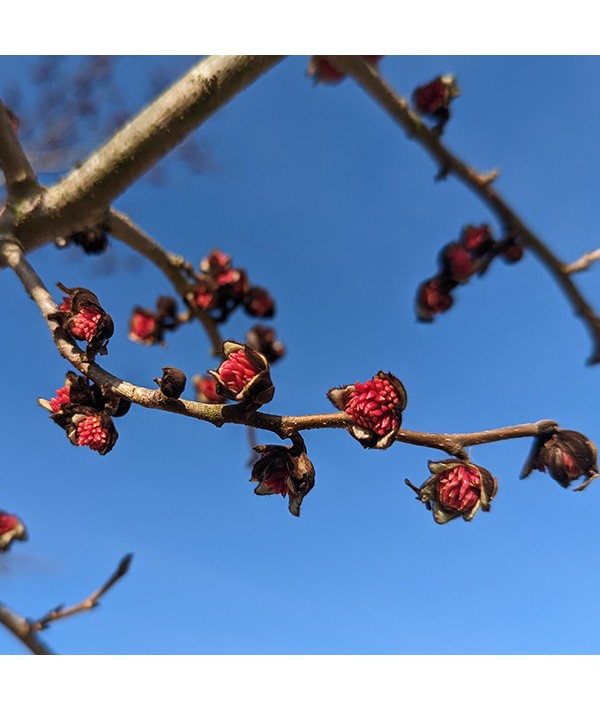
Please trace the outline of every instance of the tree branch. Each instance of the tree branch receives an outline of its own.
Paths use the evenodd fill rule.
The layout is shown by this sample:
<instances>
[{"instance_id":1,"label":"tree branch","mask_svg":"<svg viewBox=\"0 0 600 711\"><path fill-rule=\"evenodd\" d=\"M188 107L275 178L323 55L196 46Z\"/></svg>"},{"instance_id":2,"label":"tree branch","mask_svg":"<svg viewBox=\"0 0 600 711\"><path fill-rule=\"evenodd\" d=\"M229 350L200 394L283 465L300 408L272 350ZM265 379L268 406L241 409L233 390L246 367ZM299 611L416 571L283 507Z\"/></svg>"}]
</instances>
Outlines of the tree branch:
<instances>
[{"instance_id":1,"label":"tree branch","mask_svg":"<svg viewBox=\"0 0 600 711\"><path fill-rule=\"evenodd\" d=\"M22 617L6 606L0 603L0 623L7 629L35 654L40 655L51 655L55 653L44 643L39 638L26 619Z\"/></svg>"},{"instance_id":2,"label":"tree branch","mask_svg":"<svg viewBox=\"0 0 600 711\"><path fill-rule=\"evenodd\" d=\"M6 108L0 100L0 166L5 178L8 196L8 204L14 208L20 202L38 196L41 191L34 171L14 131Z\"/></svg>"},{"instance_id":3,"label":"tree branch","mask_svg":"<svg viewBox=\"0 0 600 711\"><path fill-rule=\"evenodd\" d=\"M283 58L276 56L214 56L203 60L119 131L102 147L62 181L48 190L39 209L22 216L14 224L14 233L21 241L26 251L36 249L57 236L100 223L106 214L112 201L177 145L193 130L241 91Z\"/></svg>"},{"instance_id":4,"label":"tree branch","mask_svg":"<svg viewBox=\"0 0 600 711\"><path fill-rule=\"evenodd\" d=\"M214 320L210 316L187 300L187 296L192 286L184 273L188 271L185 267L185 260L180 256L168 251L148 235L127 216L123 213L112 209L106 221L109 230L114 237L125 243L148 259L165 274L177 292L186 302L190 310L202 324L212 345L213 355L219 355L222 351L222 339Z\"/></svg>"},{"instance_id":5,"label":"tree branch","mask_svg":"<svg viewBox=\"0 0 600 711\"><path fill-rule=\"evenodd\" d=\"M593 340L593 352L587 363L592 364L600 363L600 319L572 281L565 266L538 236L534 234L492 186L493 179L498 175L495 171L487 175L477 173L442 144L439 134L434 130L430 130L408 107L408 102L396 95L380 76L377 70L359 57L349 56L332 56L327 59L341 70L351 76L405 131L408 137L421 145L440 166L439 178L452 173L479 197L497 216L508 232L519 238L523 245L535 253L550 272L571 303L576 313L587 326Z\"/></svg>"},{"instance_id":6,"label":"tree branch","mask_svg":"<svg viewBox=\"0 0 600 711\"><path fill-rule=\"evenodd\" d=\"M600 259L600 249L599 249L585 253L584 255L570 264L564 266L563 269L564 273L570 274L585 270L594 262Z\"/></svg>"}]
</instances>

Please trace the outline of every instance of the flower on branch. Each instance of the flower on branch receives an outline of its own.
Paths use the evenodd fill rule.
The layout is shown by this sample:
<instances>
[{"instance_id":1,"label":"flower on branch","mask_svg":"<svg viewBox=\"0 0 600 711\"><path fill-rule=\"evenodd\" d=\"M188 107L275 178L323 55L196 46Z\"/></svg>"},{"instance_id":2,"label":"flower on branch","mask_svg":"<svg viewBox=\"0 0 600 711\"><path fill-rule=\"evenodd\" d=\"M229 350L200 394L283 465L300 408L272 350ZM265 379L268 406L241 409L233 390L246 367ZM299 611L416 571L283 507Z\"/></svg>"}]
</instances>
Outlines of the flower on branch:
<instances>
[{"instance_id":1,"label":"flower on branch","mask_svg":"<svg viewBox=\"0 0 600 711\"><path fill-rule=\"evenodd\" d=\"M450 309L454 301L450 291L456 284L443 281L439 276L422 283L417 292L416 307L417 316L420 321L432 321L435 315L442 313Z\"/></svg>"},{"instance_id":2,"label":"flower on branch","mask_svg":"<svg viewBox=\"0 0 600 711\"><path fill-rule=\"evenodd\" d=\"M163 368L163 377L160 379L154 379L161 391L166 397L175 398L179 398L185 389L187 379L185 373L179 369L169 366Z\"/></svg>"},{"instance_id":3,"label":"flower on branch","mask_svg":"<svg viewBox=\"0 0 600 711\"><path fill-rule=\"evenodd\" d=\"M207 371L215 378L217 393L223 397L245 403L256 407L265 404L273 398L274 392L274 386L271 380L268 360L265 356L246 345L231 341L227 341L222 344L225 358L216 371L212 370Z\"/></svg>"},{"instance_id":4,"label":"flower on branch","mask_svg":"<svg viewBox=\"0 0 600 711\"><path fill-rule=\"evenodd\" d=\"M207 404L223 404L226 399L217 393L217 382L213 377L196 375L193 379L193 383L196 389L197 400L202 403Z\"/></svg>"},{"instance_id":5,"label":"flower on branch","mask_svg":"<svg viewBox=\"0 0 600 711\"><path fill-rule=\"evenodd\" d=\"M497 481L488 470L469 462L452 459L437 462L430 461L428 465L432 475L421 487L416 487L408 479L404 482L416 492L418 497L426 506L429 510L433 510L434 521L439 524L444 524L453 519L461 516L467 521L471 521L479 509L490 511L490 503L497 492Z\"/></svg>"},{"instance_id":6,"label":"flower on branch","mask_svg":"<svg viewBox=\"0 0 600 711\"><path fill-rule=\"evenodd\" d=\"M345 72L339 70L331 64L328 60L321 56L313 56L309 61L307 69L307 76L313 79L315 84L321 83L325 84L334 85L340 83L346 76ZM383 57L383 55L379 56L372 55L360 57L369 64L376 66Z\"/></svg>"},{"instance_id":7,"label":"flower on branch","mask_svg":"<svg viewBox=\"0 0 600 711\"><path fill-rule=\"evenodd\" d=\"M382 449L389 447L394 441L402 421L402 413L407 403L407 394L401 381L391 374L381 371L369 381L332 389L326 394L335 407L343 411L349 416L353 423L348 429L351 435L357 439L363 447Z\"/></svg>"},{"instance_id":8,"label":"flower on branch","mask_svg":"<svg viewBox=\"0 0 600 711\"><path fill-rule=\"evenodd\" d=\"M450 104L460 93L455 77L450 74L438 77L429 83L414 90L412 97L413 106L420 113L436 119L437 123L437 128L441 131L443 127L450 117Z\"/></svg>"},{"instance_id":9,"label":"flower on branch","mask_svg":"<svg viewBox=\"0 0 600 711\"><path fill-rule=\"evenodd\" d=\"M266 357L271 365L285 355L285 348L281 342L276 337L274 329L257 324L246 333L246 343L253 349L261 353Z\"/></svg>"},{"instance_id":10,"label":"flower on branch","mask_svg":"<svg viewBox=\"0 0 600 711\"><path fill-rule=\"evenodd\" d=\"M136 305L130 319L128 336L130 340L145 345L151 345L158 344L162 346L167 345L163 338L165 330L175 330L179 325L177 314L177 303L172 297L160 296L157 301L155 312Z\"/></svg>"},{"instance_id":11,"label":"flower on branch","mask_svg":"<svg viewBox=\"0 0 600 711\"><path fill-rule=\"evenodd\" d=\"M303 442L288 447L277 445L258 445L254 447L254 451L261 455L260 459L254 464L250 481L259 483L253 492L258 495L266 495L279 494L284 498L288 496L288 509L295 516L300 516L300 507L303 499L314 486L315 476L314 466L308 457Z\"/></svg>"},{"instance_id":12,"label":"flower on branch","mask_svg":"<svg viewBox=\"0 0 600 711\"><path fill-rule=\"evenodd\" d=\"M28 537L25 526L19 517L13 514L0 510L0 552L5 552L9 550L14 540L26 541Z\"/></svg>"},{"instance_id":13,"label":"flower on branch","mask_svg":"<svg viewBox=\"0 0 600 711\"><path fill-rule=\"evenodd\" d=\"M500 254L505 261L510 264L520 261L524 254L524 248L515 240L517 239L511 237L506 239L502 244L500 248Z\"/></svg>"},{"instance_id":14,"label":"flower on branch","mask_svg":"<svg viewBox=\"0 0 600 711\"><path fill-rule=\"evenodd\" d=\"M58 322L65 331L77 340L87 341L86 353L91 359L97 354L104 354L108 352L106 346L114 331L113 319L102 308L96 295L88 289L78 287L69 289L59 282L58 287L67 294L57 312L48 317Z\"/></svg>"},{"instance_id":15,"label":"flower on branch","mask_svg":"<svg viewBox=\"0 0 600 711\"><path fill-rule=\"evenodd\" d=\"M540 435L535 439L529 456L525 464L520 478L527 478L533 470L547 471L552 478L565 488L569 487L572 482L583 476L587 478L575 491L583 490L592 480L598 477L597 449L593 442L577 431L565 430L559 430L552 433Z\"/></svg>"},{"instance_id":16,"label":"flower on branch","mask_svg":"<svg viewBox=\"0 0 600 711\"><path fill-rule=\"evenodd\" d=\"M248 315L260 318L270 318L274 316L275 312L275 303L268 291L261 287L253 286L246 293L243 300L244 308Z\"/></svg>"}]
</instances>

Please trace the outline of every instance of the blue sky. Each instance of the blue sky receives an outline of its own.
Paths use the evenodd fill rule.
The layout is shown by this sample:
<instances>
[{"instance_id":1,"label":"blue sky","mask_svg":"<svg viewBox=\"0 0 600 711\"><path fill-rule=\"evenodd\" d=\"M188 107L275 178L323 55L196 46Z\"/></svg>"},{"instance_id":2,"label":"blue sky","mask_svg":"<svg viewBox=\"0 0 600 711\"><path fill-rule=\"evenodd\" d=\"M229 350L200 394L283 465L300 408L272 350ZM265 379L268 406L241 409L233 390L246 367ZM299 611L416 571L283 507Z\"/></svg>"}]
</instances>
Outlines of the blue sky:
<instances>
[{"instance_id":1,"label":"blue sky","mask_svg":"<svg viewBox=\"0 0 600 711\"><path fill-rule=\"evenodd\" d=\"M397 444L383 452L365 451L344 431L314 431L305 437L316 471L316 486L303 503L301 519L292 518L280 497L255 497L249 480L247 436L242 427L213 428L208 424L135 408L117 423L121 439L106 457L72 445L35 402L61 386L68 365L56 354L46 327L12 274L0 274L5 313L2 508L22 515L31 537L0 560L1 599L26 616L38 617L57 604L77 602L104 581L124 553L134 552L133 569L93 612L54 624L43 637L57 651L73 654L441 653L598 653L600 617L588 600L599 582L597 483L581 494L563 490L543 473L517 479L530 445L526 439L472 448L471 457L500 479L491 513L439 527L403 482L427 479L427 460L445 458L440 452ZM290 57L198 129L198 138L210 157L208 171L196 176L172 160L164 187L145 181L127 191L116 203L156 239L196 264L214 246L222 249L277 298L278 313L273 323L289 354L272 368L277 395L264 411L288 414L331 412L326 390L390 370L404 382L409 396L403 424L409 429L442 432L471 431L550 418L600 441L596 408L599 368L584 365L592 349L587 333L545 270L530 253L516 266L494 263L487 275L458 290L455 307L431 325L416 322L412 305L417 285L436 271L438 251L468 223L498 225L485 207L453 178L435 184L433 162L353 83L316 87L304 76L307 57ZM599 95L591 89L600 77L600 59L591 57L388 57L381 61L382 74L403 95L441 73L454 72L462 90L446 132L447 145L479 170L501 169L497 187L525 221L567 262L600 245L597 181ZM116 332L102 366L124 378L149 387L164 365L180 366L190 377L215 366L204 332L194 324L170 336L168 349L145 348L127 340L127 323L133 305L152 307L158 294L173 293L163 275L133 259L127 247L113 242L111 273L101 270L102 259L47 247L30 257L48 287L59 281L92 289L115 320ZM141 103L149 66L164 66L174 77L186 67L186 60L125 58L117 63L119 84ZM29 59L2 57L0 76L23 76L26 93ZM600 310L597 267L576 278L586 296ZM222 330L224 337L241 340L252 321L237 313ZM21 645L0 630L0 653L21 654ZM274 443L273 435L259 433L259 442Z\"/></svg>"}]
</instances>

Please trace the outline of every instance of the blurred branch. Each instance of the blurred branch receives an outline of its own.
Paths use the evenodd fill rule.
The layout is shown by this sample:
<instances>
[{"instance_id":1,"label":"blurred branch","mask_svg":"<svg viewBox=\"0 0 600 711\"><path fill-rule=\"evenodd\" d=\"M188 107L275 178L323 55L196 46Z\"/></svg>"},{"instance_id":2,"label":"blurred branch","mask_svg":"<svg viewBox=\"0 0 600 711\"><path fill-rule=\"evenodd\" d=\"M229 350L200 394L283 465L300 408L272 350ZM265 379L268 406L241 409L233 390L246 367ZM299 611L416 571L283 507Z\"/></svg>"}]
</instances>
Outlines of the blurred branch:
<instances>
[{"instance_id":1,"label":"blurred branch","mask_svg":"<svg viewBox=\"0 0 600 711\"><path fill-rule=\"evenodd\" d=\"M587 325L593 341L593 352L587 363L591 364L600 363L600 319L572 281L569 275L572 271L556 257L546 244L525 225L521 219L491 185L497 176L497 171L485 175L479 174L442 144L439 133L430 129L409 109L407 101L396 94L381 77L377 70L359 57L351 56L331 56L326 58L343 72L351 76L405 131L408 137L421 145L439 165L438 179L453 174L476 194L497 216L510 234L518 238L524 246L534 252L555 279L571 303L576 313Z\"/></svg>"},{"instance_id":2,"label":"blurred branch","mask_svg":"<svg viewBox=\"0 0 600 711\"><path fill-rule=\"evenodd\" d=\"M202 324L212 345L213 355L219 355L222 351L222 339L214 320L210 316L187 300L187 296L192 286L182 272L188 273L191 269L182 257L166 250L148 235L125 214L112 209L105 223L113 236L126 244L150 260L156 267L160 269L171 282L176 291L180 295L194 315Z\"/></svg>"},{"instance_id":3,"label":"blurred branch","mask_svg":"<svg viewBox=\"0 0 600 711\"><path fill-rule=\"evenodd\" d=\"M250 84L283 58L275 56L215 56L204 59L115 134L108 142L63 180L48 190L39 209L21 217L15 227L15 234L21 241L26 251L36 249L57 236L99 223L104 219L112 201L177 145L199 125Z\"/></svg>"},{"instance_id":4,"label":"blurred branch","mask_svg":"<svg viewBox=\"0 0 600 711\"><path fill-rule=\"evenodd\" d=\"M122 559L117 569L106 582L95 592L81 602L68 608L58 607L52 610L37 621L29 621L4 605L0 604L0 623L4 626L34 653L40 655L49 655L55 653L40 640L37 634L41 630L46 629L51 622L82 612L92 609L99 604L99 599L117 582L128 572L132 558L131 553Z\"/></svg>"},{"instance_id":5,"label":"blurred branch","mask_svg":"<svg viewBox=\"0 0 600 711\"><path fill-rule=\"evenodd\" d=\"M19 202L36 196L40 194L41 189L37 181L36 175L13 129L9 115L4 105L0 101L0 168L4 174L8 196L8 203L14 208Z\"/></svg>"},{"instance_id":6,"label":"blurred branch","mask_svg":"<svg viewBox=\"0 0 600 711\"><path fill-rule=\"evenodd\" d=\"M564 274L571 274L577 272L586 270L593 262L600 260L600 249L598 249L584 254L577 260L563 267Z\"/></svg>"},{"instance_id":7,"label":"blurred branch","mask_svg":"<svg viewBox=\"0 0 600 711\"><path fill-rule=\"evenodd\" d=\"M128 572L132 559L132 554L128 554L121 560L117 569L106 582L96 591L79 603L70 607L66 608L59 606L55 608L38 620L29 623L31 629L35 631L39 631L47 628L50 623L94 608L99 605L99 599Z\"/></svg>"}]
</instances>

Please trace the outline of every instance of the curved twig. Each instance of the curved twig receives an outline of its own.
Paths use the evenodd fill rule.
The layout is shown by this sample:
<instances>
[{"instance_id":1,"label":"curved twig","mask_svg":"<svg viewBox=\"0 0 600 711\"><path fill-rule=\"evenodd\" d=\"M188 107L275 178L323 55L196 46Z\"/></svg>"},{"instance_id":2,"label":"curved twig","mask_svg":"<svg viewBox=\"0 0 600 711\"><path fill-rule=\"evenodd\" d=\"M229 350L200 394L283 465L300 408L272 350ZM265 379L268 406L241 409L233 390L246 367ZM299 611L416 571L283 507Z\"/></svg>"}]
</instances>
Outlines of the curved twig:
<instances>
[{"instance_id":1,"label":"curved twig","mask_svg":"<svg viewBox=\"0 0 600 711\"><path fill-rule=\"evenodd\" d=\"M327 58L341 70L350 75L405 131L408 137L421 145L439 165L441 177L452 173L483 200L497 216L509 232L519 238L523 245L531 250L548 269L571 303L576 313L587 325L593 341L593 352L587 363L591 364L600 363L600 319L570 278L570 271L547 246L521 219L492 186L496 172L486 175L479 174L443 145L439 133L428 128L409 108L406 100L396 95L373 67L357 56L334 56Z\"/></svg>"}]
</instances>

